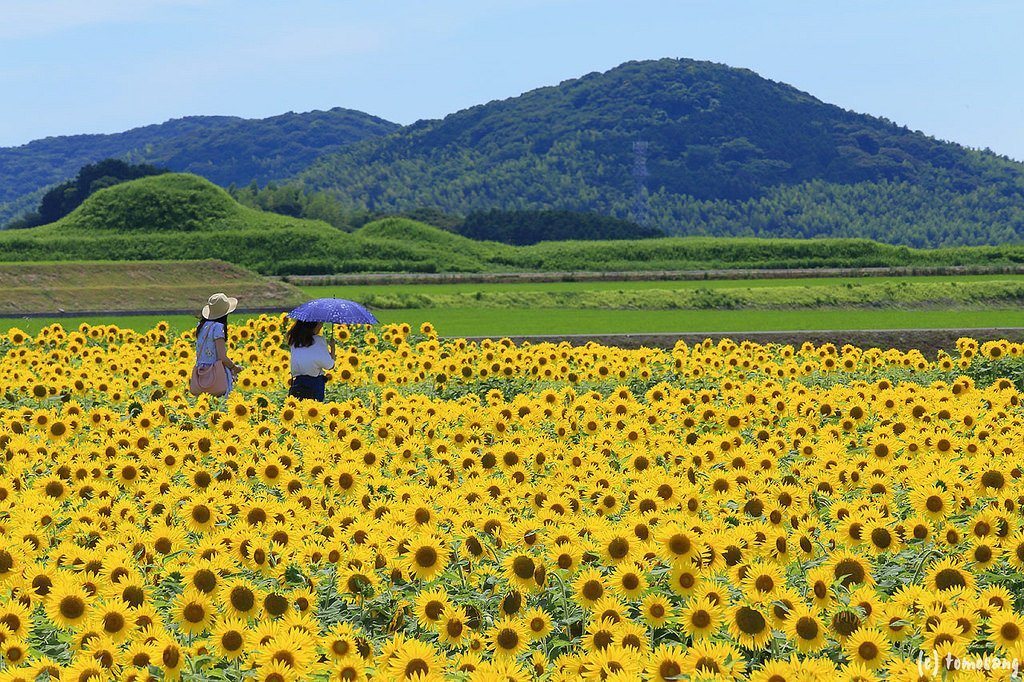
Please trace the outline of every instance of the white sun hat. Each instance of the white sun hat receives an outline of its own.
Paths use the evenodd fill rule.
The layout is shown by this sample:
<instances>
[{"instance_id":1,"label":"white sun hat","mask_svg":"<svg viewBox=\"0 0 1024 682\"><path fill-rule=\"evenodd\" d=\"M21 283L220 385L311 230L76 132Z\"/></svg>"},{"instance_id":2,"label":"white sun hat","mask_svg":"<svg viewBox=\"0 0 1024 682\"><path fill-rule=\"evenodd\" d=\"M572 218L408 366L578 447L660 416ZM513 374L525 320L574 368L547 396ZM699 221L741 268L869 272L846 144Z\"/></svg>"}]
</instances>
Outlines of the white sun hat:
<instances>
[{"instance_id":1,"label":"white sun hat","mask_svg":"<svg viewBox=\"0 0 1024 682\"><path fill-rule=\"evenodd\" d=\"M226 296L224 293L216 293L209 297L208 303L202 310L202 317L209 320L222 317L234 311L237 307L238 299Z\"/></svg>"}]
</instances>

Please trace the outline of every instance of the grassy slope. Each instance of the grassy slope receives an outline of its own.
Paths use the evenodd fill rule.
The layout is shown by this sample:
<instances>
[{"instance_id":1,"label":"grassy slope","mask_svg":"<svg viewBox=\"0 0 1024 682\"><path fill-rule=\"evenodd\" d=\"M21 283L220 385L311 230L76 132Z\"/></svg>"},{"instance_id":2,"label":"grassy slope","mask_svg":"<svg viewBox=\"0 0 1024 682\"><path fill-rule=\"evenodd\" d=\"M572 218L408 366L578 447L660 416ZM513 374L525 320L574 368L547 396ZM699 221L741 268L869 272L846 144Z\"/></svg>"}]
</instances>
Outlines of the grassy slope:
<instances>
[{"instance_id":1,"label":"grassy slope","mask_svg":"<svg viewBox=\"0 0 1024 682\"><path fill-rule=\"evenodd\" d=\"M870 285L897 285L902 283L931 284L1005 282L1024 283L1024 275L989 274L960 276L932 275L905 277L900 276L744 279L694 280L601 281L519 282L477 283L321 285L299 287L312 296L334 296L358 299L376 295L472 295L478 292L486 294L505 292L576 292L666 290L729 289L815 287L840 287Z\"/></svg>"},{"instance_id":2,"label":"grassy slope","mask_svg":"<svg viewBox=\"0 0 1024 682\"><path fill-rule=\"evenodd\" d=\"M198 309L211 293L224 290L239 298L244 307L291 306L304 300L304 294L295 287L269 279L222 261L209 260L185 262L95 262L18 264L0 263L0 282L4 283L4 297L0 301L0 314L55 311Z\"/></svg>"}]
</instances>

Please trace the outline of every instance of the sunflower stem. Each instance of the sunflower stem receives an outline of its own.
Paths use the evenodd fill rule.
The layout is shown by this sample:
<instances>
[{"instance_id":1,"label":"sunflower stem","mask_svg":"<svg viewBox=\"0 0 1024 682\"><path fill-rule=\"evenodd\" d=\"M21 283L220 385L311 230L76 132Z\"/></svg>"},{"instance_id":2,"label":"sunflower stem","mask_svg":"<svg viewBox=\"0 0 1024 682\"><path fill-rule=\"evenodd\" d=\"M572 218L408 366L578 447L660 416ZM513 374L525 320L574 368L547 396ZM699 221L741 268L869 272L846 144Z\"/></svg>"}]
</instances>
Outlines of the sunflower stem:
<instances>
[{"instance_id":1,"label":"sunflower stem","mask_svg":"<svg viewBox=\"0 0 1024 682\"><path fill-rule=\"evenodd\" d=\"M910 584L917 584L918 580L924 564L929 557L933 554L934 550L931 548L927 548L923 553L920 561L916 569L912 580Z\"/></svg>"}]
</instances>

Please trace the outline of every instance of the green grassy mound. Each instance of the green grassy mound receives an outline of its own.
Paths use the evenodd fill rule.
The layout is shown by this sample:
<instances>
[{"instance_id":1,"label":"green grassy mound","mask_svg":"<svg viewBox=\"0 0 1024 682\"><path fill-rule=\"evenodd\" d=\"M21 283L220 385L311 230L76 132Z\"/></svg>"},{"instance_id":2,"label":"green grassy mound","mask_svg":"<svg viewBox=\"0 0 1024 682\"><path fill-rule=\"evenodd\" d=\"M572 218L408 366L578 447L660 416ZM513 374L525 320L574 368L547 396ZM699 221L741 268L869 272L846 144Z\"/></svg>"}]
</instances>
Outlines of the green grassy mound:
<instances>
[{"instance_id":1,"label":"green grassy mound","mask_svg":"<svg viewBox=\"0 0 1024 682\"><path fill-rule=\"evenodd\" d=\"M39 234L86 235L102 232L106 233L201 232L231 230L294 228L305 222L245 207L236 202L225 190L198 176L186 174L166 174L123 183L99 191L66 217L52 224L39 228Z\"/></svg>"}]
</instances>

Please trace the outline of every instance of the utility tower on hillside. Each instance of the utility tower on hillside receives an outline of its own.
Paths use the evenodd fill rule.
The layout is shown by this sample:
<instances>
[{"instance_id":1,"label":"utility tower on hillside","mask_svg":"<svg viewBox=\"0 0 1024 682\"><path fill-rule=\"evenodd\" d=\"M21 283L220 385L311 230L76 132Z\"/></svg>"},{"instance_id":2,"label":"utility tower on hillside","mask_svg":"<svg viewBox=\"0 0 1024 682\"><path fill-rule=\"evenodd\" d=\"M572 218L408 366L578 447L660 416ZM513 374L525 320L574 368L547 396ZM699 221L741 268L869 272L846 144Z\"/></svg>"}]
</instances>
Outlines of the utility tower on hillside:
<instances>
[{"instance_id":1,"label":"utility tower on hillside","mask_svg":"<svg viewBox=\"0 0 1024 682\"><path fill-rule=\"evenodd\" d=\"M641 226L647 226L649 220L648 201L648 195L646 181L648 175L647 164L647 158L649 143L643 140L633 142L634 160L632 174L635 183L632 210L632 220Z\"/></svg>"}]
</instances>

